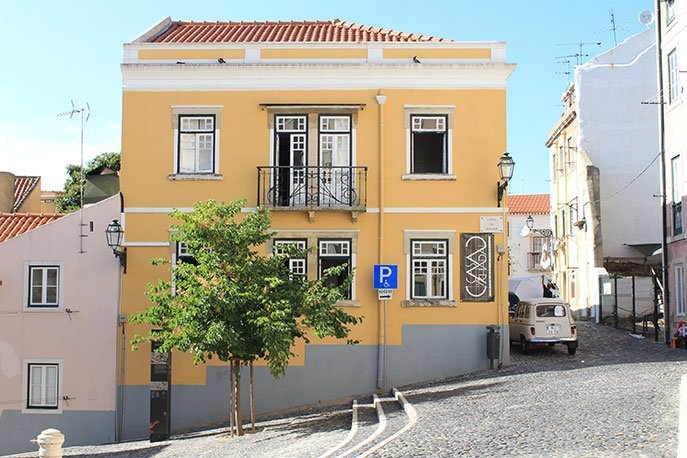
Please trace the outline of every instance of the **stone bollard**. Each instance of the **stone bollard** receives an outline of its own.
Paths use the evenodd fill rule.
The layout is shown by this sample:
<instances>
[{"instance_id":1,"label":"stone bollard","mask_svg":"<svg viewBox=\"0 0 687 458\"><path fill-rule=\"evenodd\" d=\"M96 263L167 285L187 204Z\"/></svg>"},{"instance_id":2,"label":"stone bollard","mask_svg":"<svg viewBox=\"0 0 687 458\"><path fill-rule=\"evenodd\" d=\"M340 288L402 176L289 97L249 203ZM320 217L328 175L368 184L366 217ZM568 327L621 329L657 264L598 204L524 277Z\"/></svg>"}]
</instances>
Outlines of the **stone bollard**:
<instances>
[{"instance_id":1,"label":"stone bollard","mask_svg":"<svg viewBox=\"0 0 687 458\"><path fill-rule=\"evenodd\" d=\"M47 429L41 432L36 439L31 440L31 442L39 445L39 457L54 458L60 458L63 456L62 449L62 445L65 441L65 437L59 430L50 428L52 429Z\"/></svg>"}]
</instances>

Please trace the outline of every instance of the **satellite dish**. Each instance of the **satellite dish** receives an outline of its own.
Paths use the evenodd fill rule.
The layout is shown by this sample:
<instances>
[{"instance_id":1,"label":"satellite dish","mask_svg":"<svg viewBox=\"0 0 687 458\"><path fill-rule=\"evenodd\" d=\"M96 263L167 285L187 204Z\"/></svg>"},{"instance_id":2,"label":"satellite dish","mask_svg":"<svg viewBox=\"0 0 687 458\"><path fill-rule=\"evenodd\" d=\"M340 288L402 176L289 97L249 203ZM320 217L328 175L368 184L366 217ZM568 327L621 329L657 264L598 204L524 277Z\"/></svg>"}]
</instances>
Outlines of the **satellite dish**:
<instances>
[{"instance_id":1,"label":"satellite dish","mask_svg":"<svg viewBox=\"0 0 687 458\"><path fill-rule=\"evenodd\" d=\"M652 12L648 10L643 10L639 15L638 19L640 23L646 26L648 26L654 22L654 16Z\"/></svg>"},{"instance_id":2,"label":"satellite dish","mask_svg":"<svg viewBox=\"0 0 687 458\"><path fill-rule=\"evenodd\" d=\"M526 237L530 234L530 230L527 226L523 226L520 232L520 236L522 237Z\"/></svg>"}]
</instances>

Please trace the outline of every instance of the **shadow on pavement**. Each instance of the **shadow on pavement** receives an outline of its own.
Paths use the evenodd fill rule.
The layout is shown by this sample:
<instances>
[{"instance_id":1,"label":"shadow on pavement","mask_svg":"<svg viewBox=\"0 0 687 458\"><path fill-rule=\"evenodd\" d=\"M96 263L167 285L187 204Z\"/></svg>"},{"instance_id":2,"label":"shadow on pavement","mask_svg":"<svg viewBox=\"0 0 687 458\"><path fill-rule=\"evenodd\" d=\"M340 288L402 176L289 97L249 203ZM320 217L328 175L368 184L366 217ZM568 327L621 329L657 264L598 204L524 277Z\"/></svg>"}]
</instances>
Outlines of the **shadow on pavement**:
<instances>
[{"instance_id":1,"label":"shadow on pavement","mask_svg":"<svg viewBox=\"0 0 687 458\"><path fill-rule=\"evenodd\" d=\"M93 457L127 457L146 458L155 456L166 448L169 444L160 445L148 447L144 447L137 449L132 449L120 451L113 451L98 453L94 453L71 455L64 455L71 458L82 457L80 458Z\"/></svg>"}]
</instances>

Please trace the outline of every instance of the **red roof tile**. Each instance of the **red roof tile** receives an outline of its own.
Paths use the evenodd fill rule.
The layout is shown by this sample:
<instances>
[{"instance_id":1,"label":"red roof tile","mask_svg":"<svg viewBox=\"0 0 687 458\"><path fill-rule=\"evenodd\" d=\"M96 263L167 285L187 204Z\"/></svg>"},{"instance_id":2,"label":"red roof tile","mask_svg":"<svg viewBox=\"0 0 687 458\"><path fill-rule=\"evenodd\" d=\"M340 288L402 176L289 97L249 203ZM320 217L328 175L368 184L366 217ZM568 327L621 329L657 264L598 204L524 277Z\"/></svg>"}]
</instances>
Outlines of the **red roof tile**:
<instances>
[{"instance_id":1,"label":"red roof tile","mask_svg":"<svg viewBox=\"0 0 687 458\"><path fill-rule=\"evenodd\" d=\"M64 214L50 213L0 213L0 243L4 242L12 238L17 236L60 218Z\"/></svg>"},{"instance_id":2,"label":"red roof tile","mask_svg":"<svg viewBox=\"0 0 687 458\"><path fill-rule=\"evenodd\" d=\"M22 204L28 196L33 190L40 181L40 176L16 176L14 186L14 204L13 211L16 213Z\"/></svg>"},{"instance_id":3,"label":"red roof tile","mask_svg":"<svg viewBox=\"0 0 687 458\"><path fill-rule=\"evenodd\" d=\"M335 19L330 21L305 21L229 22L195 22L175 21L165 30L147 40L147 42L162 43L218 43L291 42L352 42L356 43L365 42L448 42L453 41L435 37L405 33L397 31L352 23L345 22Z\"/></svg>"},{"instance_id":4,"label":"red roof tile","mask_svg":"<svg viewBox=\"0 0 687 458\"><path fill-rule=\"evenodd\" d=\"M508 195L508 208L509 214L525 214L529 215L542 214L550 214L550 198L549 194L531 194L527 195Z\"/></svg>"}]
</instances>

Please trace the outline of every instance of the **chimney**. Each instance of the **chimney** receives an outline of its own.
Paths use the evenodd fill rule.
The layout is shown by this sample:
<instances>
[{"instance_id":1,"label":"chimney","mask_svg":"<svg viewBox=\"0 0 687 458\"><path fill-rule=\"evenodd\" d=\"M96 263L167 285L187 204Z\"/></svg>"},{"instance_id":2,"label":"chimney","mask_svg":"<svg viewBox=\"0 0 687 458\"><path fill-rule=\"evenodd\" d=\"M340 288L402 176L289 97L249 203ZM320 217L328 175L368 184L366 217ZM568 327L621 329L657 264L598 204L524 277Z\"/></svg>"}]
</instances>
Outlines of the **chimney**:
<instances>
[{"instance_id":1,"label":"chimney","mask_svg":"<svg viewBox=\"0 0 687 458\"><path fill-rule=\"evenodd\" d=\"M0 212L10 213L13 212L14 202L15 175L9 172L0 172Z\"/></svg>"}]
</instances>

